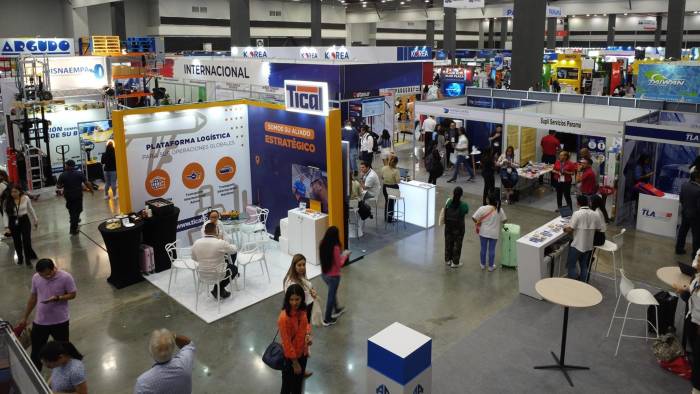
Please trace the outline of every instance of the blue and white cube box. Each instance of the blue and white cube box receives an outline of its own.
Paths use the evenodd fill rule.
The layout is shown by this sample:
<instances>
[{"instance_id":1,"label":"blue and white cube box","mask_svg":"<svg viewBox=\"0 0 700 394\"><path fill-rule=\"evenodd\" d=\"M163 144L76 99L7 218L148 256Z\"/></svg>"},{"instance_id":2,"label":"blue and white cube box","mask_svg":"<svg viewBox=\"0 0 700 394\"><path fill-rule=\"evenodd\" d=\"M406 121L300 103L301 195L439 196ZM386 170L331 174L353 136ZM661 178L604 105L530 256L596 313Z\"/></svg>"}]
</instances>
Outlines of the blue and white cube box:
<instances>
[{"instance_id":1,"label":"blue and white cube box","mask_svg":"<svg viewBox=\"0 0 700 394\"><path fill-rule=\"evenodd\" d=\"M387 327L372 337L368 339L368 364L367 387L368 393L389 394L393 393L426 394L431 392L431 383L432 379L431 360L432 342L431 338L404 325L397 322Z\"/></svg>"}]
</instances>

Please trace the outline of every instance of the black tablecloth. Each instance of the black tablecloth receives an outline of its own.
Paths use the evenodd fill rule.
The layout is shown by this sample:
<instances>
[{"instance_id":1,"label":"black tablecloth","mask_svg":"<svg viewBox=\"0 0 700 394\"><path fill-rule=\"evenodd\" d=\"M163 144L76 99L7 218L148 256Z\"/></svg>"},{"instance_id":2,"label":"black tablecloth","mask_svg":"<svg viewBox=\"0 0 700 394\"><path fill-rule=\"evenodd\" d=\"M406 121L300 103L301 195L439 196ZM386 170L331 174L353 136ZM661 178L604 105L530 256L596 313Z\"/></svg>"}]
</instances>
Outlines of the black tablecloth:
<instances>
[{"instance_id":1,"label":"black tablecloth","mask_svg":"<svg viewBox=\"0 0 700 394\"><path fill-rule=\"evenodd\" d=\"M180 211L178 207L173 207L173 212L167 215L155 216L145 219L145 224L143 232L143 243L152 246L154 250L155 270L159 272L170 269L171 266L169 258L165 250L165 245L176 240L177 224Z\"/></svg>"},{"instance_id":2,"label":"black tablecloth","mask_svg":"<svg viewBox=\"0 0 700 394\"><path fill-rule=\"evenodd\" d=\"M140 256L139 247L141 243L143 223L137 223L132 227L123 227L113 230L107 230L105 221L98 228L104 240L109 258L111 270L111 274L107 281L119 289L133 284L143 280L140 270L139 264Z\"/></svg>"}]
</instances>

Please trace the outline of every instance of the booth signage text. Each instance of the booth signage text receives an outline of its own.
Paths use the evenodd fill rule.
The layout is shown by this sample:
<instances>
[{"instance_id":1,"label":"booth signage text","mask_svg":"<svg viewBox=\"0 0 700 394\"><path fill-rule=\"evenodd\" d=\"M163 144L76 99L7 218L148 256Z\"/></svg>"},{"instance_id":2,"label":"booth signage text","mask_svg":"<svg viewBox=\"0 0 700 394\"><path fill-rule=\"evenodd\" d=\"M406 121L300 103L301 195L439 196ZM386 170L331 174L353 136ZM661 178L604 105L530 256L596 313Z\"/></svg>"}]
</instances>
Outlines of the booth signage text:
<instances>
[{"instance_id":1,"label":"booth signage text","mask_svg":"<svg viewBox=\"0 0 700 394\"><path fill-rule=\"evenodd\" d=\"M257 47L255 48L251 47L247 47L243 50L242 55L245 58L267 58L268 56L267 50L263 47Z\"/></svg>"},{"instance_id":2,"label":"booth signage text","mask_svg":"<svg viewBox=\"0 0 700 394\"><path fill-rule=\"evenodd\" d=\"M560 17L563 15L560 7L548 6L546 8L546 17L554 17L552 18ZM502 15L505 17L513 17L514 15L514 6L510 6L508 7L504 7L503 10Z\"/></svg>"},{"instance_id":3,"label":"booth signage text","mask_svg":"<svg viewBox=\"0 0 700 394\"><path fill-rule=\"evenodd\" d=\"M550 126L558 126L574 128L581 129L581 122L576 122L568 120L558 119L545 117L541 117L539 122L543 125Z\"/></svg>"},{"instance_id":4,"label":"booth signage text","mask_svg":"<svg viewBox=\"0 0 700 394\"><path fill-rule=\"evenodd\" d=\"M81 56L79 57L57 57L49 59L49 67L51 87L54 90L91 89L99 89L108 84L106 72L106 62L104 57Z\"/></svg>"},{"instance_id":5,"label":"booth signage text","mask_svg":"<svg viewBox=\"0 0 700 394\"><path fill-rule=\"evenodd\" d=\"M319 55L317 49L313 47L302 47L299 52L302 59L318 59Z\"/></svg>"},{"instance_id":6,"label":"booth signage text","mask_svg":"<svg viewBox=\"0 0 700 394\"><path fill-rule=\"evenodd\" d=\"M35 38L4 38L0 40L0 55L7 56L17 56L25 54L60 55L69 55L73 54L73 38L67 38L39 39Z\"/></svg>"},{"instance_id":7,"label":"booth signage text","mask_svg":"<svg viewBox=\"0 0 700 394\"><path fill-rule=\"evenodd\" d=\"M664 64L661 63L657 64L641 64L639 68L637 96L644 99L654 99L695 103L700 103L700 67L692 65L686 65Z\"/></svg>"},{"instance_id":8,"label":"booth signage text","mask_svg":"<svg viewBox=\"0 0 700 394\"><path fill-rule=\"evenodd\" d=\"M346 47L343 46L337 47L335 45L328 48L325 52L325 59L330 60L350 60L350 54Z\"/></svg>"},{"instance_id":9,"label":"booth signage text","mask_svg":"<svg viewBox=\"0 0 700 394\"><path fill-rule=\"evenodd\" d=\"M250 84L264 86L269 85L269 75L265 75L264 70L268 63L241 59L213 60L190 58L177 58L174 62L173 78L181 80L217 81L220 82Z\"/></svg>"},{"instance_id":10,"label":"booth signage text","mask_svg":"<svg viewBox=\"0 0 700 394\"><path fill-rule=\"evenodd\" d=\"M652 128L633 126L627 126L625 130L625 137L631 139L649 139L663 141L667 141L670 143L676 142L682 144L689 144L700 145L700 133L696 133L687 131L660 129L662 128Z\"/></svg>"},{"instance_id":11,"label":"booth signage text","mask_svg":"<svg viewBox=\"0 0 700 394\"><path fill-rule=\"evenodd\" d=\"M432 48L427 46L417 46L413 47L397 47L397 61L409 61L432 60Z\"/></svg>"},{"instance_id":12,"label":"booth signage text","mask_svg":"<svg viewBox=\"0 0 700 394\"><path fill-rule=\"evenodd\" d=\"M286 111L303 113L323 116L327 116L329 112L328 91L328 83L322 82L298 81L284 80L285 100Z\"/></svg>"}]
</instances>

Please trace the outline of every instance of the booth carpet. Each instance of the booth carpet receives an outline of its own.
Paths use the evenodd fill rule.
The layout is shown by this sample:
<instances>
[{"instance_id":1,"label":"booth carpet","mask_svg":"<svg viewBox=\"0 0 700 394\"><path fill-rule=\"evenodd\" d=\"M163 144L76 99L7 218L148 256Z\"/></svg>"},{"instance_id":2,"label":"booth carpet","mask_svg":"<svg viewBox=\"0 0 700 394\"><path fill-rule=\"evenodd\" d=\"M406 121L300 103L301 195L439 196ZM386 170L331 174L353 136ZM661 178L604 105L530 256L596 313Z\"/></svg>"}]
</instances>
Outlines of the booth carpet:
<instances>
[{"instance_id":1,"label":"booth carpet","mask_svg":"<svg viewBox=\"0 0 700 394\"><path fill-rule=\"evenodd\" d=\"M652 341L645 343L644 339L622 338L618 356L614 355L622 319L614 323L609 337L605 337L616 300L611 281L593 277L590 283L603 292L603 302L595 307L570 310L566 358L567 364L590 366L590 371L569 371L575 387L571 388L559 370L534 370L532 366L553 364L550 350L559 355L563 314L563 307L521 295L508 307L499 312L433 362L433 379L434 393L522 393L526 387L528 392L541 393L658 393L659 387L664 387L667 393L690 393L690 382L660 368L651 350ZM627 321L625 334L644 335L643 321ZM646 308L632 305L629 316L646 317ZM675 326L679 327L683 304L679 301ZM626 304L622 299L618 313L624 315ZM647 288L654 293L659 289Z\"/></svg>"},{"instance_id":2,"label":"booth carpet","mask_svg":"<svg viewBox=\"0 0 700 394\"><path fill-rule=\"evenodd\" d=\"M216 299L212 297L209 291L202 291L199 296L199 305L195 311L195 287L193 278L190 272L180 269L177 274L177 281L173 276L173 282L171 286L170 297L189 310L207 323L211 323L281 292L283 280L289 268L291 261L291 256L279 250L276 242L270 242L270 248L265 252L271 280L268 281L267 275L262 273L259 263L253 263L248 266L245 290L243 286L243 269L239 265L240 275L238 282L238 289L234 281L229 285L232 295L227 299L222 300L220 312L218 312ZM170 269L159 273L145 276L147 280L164 292L167 292L170 275ZM321 274L320 266L307 264L307 277L311 279Z\"/></svg>"}]
</instances>

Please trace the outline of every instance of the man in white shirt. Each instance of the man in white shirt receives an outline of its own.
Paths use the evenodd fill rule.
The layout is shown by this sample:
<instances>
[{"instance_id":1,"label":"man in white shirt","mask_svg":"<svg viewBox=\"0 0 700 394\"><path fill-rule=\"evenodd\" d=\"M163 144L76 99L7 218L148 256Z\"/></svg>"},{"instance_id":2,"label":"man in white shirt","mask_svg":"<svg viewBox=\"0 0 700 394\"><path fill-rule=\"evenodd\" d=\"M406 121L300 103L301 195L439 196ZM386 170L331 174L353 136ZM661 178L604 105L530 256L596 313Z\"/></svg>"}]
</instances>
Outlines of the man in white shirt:
<instances>
[{"instance_id":1,"label":"man in white shirt","mask_svg":"<svg viewBox=\"0 0 700 394\"><path fill-rule=\"evenodd\" d=\"M365 162L361 162L360 169L362 177L361 179L362 199L366 200L370 198L374 198L378 196L380 192L381 187L378 175L371 167L369 163Z\"/></svg>"},{"instance_id":2,"label":"man in white shirt","mask_svg":"<svg viewBox=\"0 0 700 394\"><path fill-rule=\"evenodd\" d=\"M579 208L572 216L569 225L563 230L568 233L573 233L573 240L570 245L567 264L569 278L586 281L588 273L588 267L593 248L594 235L596 230L601 231L603 227L603 223L600 216L594 211L589 208L589 198L583 195L578 195L577 200ZM580 272L578 275L576 264L578 261L580 268Z\"/></svg>"},{"instance_id":3,"label":"man in white shirt","mask_svg":"<svg viewBox=\"0 0 700 394\"><path fill-rule=\"evenodd\" d=\"M437 125L435 118L431 115L423 121L422 128L423 133L424 149L424 153L427 155L429 152L429 148L433 141L433 134Z\"/></svg>"},{"instance_id":4,"label":"man in white shirt","mask_svg":"<svg viewBox=\"0 0 700 394\"><path fill-rule=\"evenodd\" d=\"M369 131L369 127L366 125L362 125L360 128L360 161L364 161L370 163L373 161L373 157L374 139L372 135Z\"/></svg>"},{"instance_id":5,"label":"man in white shirt","mask_svg":"<svg viewBox=\"0 0 700 394\"><path fill-rule=\"evenodd\" d=\"M223 263L227 263L227 276L231 276L236 271L232 264L226 262L225 256L237 252L236 246L222 239L217 238L217 228L215 223L207 223L205 226L205 236L195 241L191 248L192 259L198 263L200 267L214 269ZM231 279L223 279L212 291L212 296L217 297L217 288L221 298L228 298L231 294L225 288L229 283Z\"/></svg>"},{"instance_id":6,"label":"man in white shirt","mask_svg":"<svg viewBox=\"0 0 700 394\"><path fill-rule=\"evenodd\" d=\"M158 394L162 393L175 394L192 394L192 372L196 350L193 342L188 337L181 335L176 335L166 329L159 329L152 332L149 344L149 351L155 363L150 369L139 376L134 388L134 394ZM181 350L175 352L176 347Z\"/></svg>"}]
</instances>

